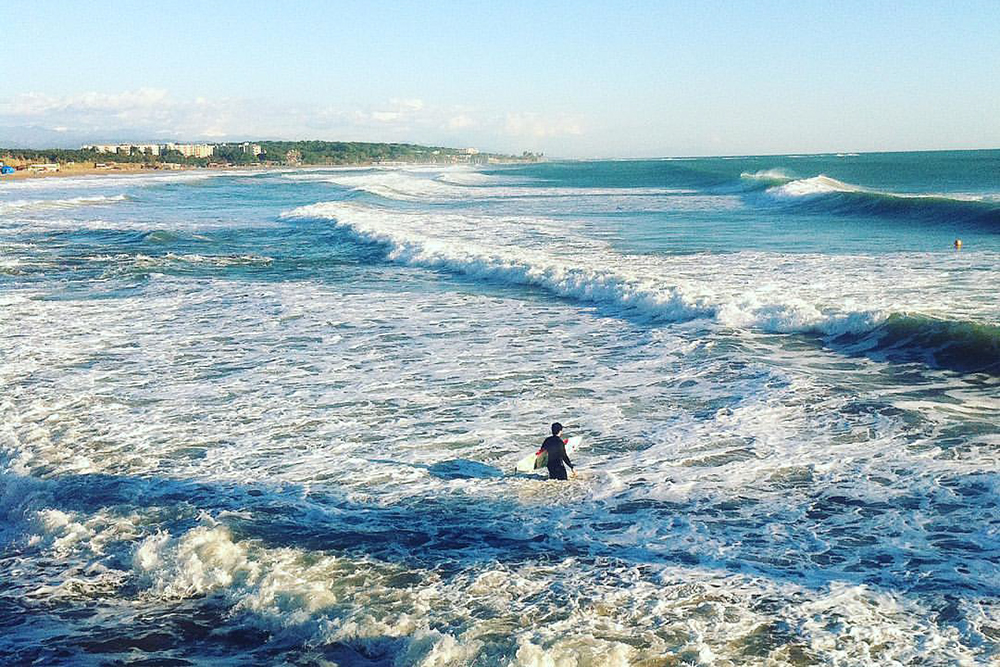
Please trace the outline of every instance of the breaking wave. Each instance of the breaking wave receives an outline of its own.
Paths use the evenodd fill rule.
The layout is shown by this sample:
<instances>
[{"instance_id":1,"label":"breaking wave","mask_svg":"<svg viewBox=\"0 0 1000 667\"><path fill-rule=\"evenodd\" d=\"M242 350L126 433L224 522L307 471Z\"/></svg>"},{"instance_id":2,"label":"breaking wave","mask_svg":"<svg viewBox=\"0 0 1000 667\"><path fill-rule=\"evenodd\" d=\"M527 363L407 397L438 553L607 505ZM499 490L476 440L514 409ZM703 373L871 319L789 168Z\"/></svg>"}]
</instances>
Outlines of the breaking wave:
<instances>
[{"instance_id":1,"label":"breaking wave","mask_svg":"<svg viewBox=\"0 0 1000 667\"><path fill-rule=\"evenodd\" d=\"M979 372L1000 376L1000 326L983 323L949 320L909 314L893 314L873 330L863 335L845 334L836 341L845 351L872 354L897 362L918 362L937 367L943 367L964 372Z\"/></svg>"},{"instance_id":2,"label":"breaking wave","mask_svg":"<svg viewBox=\"0 0 1000 667\"><path fill-rule=\"evenodd\" d=\"M787 183L796 179L789 171L781 169L768 169L754 172L742 172L740 176L741 180L749 183L752 187L769 186Z\"/></svg>"},{"instance_id":3,"label":"breaking wave","mask_svg":"<svg viewBox=\"0 0 1000 667\"><path fill-rule=\"evenodd\" d=\"M53 190L140 187L168 184L194 183L229 174L223 171L194 170L169 173L112 173L96 175L69 176L57 178L48 178L26 179L4 184L4 191L48 191Z\"/></svg>"},{"instance_id":4,"label":"breaking wave","mask_svg":"<svg viewBox=\"0 0 1000 667\"><path fill-rule=\"evenodd\" d=\"M366 192L390 200L428 202L485 199L630 196L637 197L664 195L691 194L696 191L687 189L650 187L630 188L602 188L544 187L512 184L508 179L495 179L477 172L446 172L435 177L422 176L413 171L387 170L345 174L326 174L321 178L310 178L357 191Z\"/></svg>"},{"instance_id":5,"label":"breaking wave","mask_svg":"<svg viewBox=\"0 0 1000 667\"><path fill-rule=\"evenodd\" d=\"M847 215L872 215L888 217L905 217L926 219L936 221L959 221L992 224L1000 223L1000 199L992 195L924 193L904 193L876 190L845 182L824 175L772 184L765 193L777 202L808 210Z\"/></svg>"},{"instance_id":6,"label":"breaking wave","mask_svg":"<svg viewBox=\"0 0 1000 667\"><path fill-rule=\"evenodd\" d=\"M454 172L445 172L436 180L457 185L470 186L486 186L504 181L495 177L480 172L472 171L458 171Z\"/></svg>"},{"instance_id":7,"label":"breaking wave","mask_svg":"<svg viewBox=\"0 0 1000 667\"><path fill-rule=\"evenodd\" d=\"M877 190L841 181L825 175L801 178L783 168L741 172L738 182L706 184L709 196L761 193L769 204L809 212L854 216L871 215L882 217L919 219L934 222L967 222L990 225L1000 223L1000 197L980 194L904 193ZM634 198L669 197L706 193L703 188L635 187L556 187L520 182L516 179L469 170L441 170L424 172L400 169L369 169L364 171L345 171L285 176L291 178L325 182L392 201L439 203L482 200L540 199L569 197L584 198Z\"/></svg>"},{"instance_id":8,"label":"breaking wave","mask_svg":"<svg viewBox=\"0 0 1000 667\"><path fill-rule=\"evenodd\" d=\"M493 283L537 287L564 298L615 308L624 314L656 322L677 322L706 318L727 326L759 329L770 332L815 332L830 335L869 332L885 318L878 312L844 312L821 308L797 299L764 304L709 290L705 284L670 280L666 266L650 272L620 269L615 258L591 252L585 266L572 265L535 247L529 247L501 233L502 243L479 240L462 233L479 228L483 221L460 215L435 215L432 220L424 215L396 212L340 202L328 202L299 207L282 215L286 218L328 219L362 242L385 246L388 260L412 266L445 271ZM439 224L438 231L429 231L431 221Z\"/></svg>"},{"instance_id":9,"label":"breaking wave","mask_svg":"<svg viewBox=\"0 0 1000 667\"><path fill-rule=\"evenodd\" d=\"M527 235L520 239L512 229L529 226L534 234L543 234L544 222L536 219L526 226L523 220L485 220L466 215L405 213L341 202L328 202L304 206L282 214L285 219L329 219L359 242L383 246L388 260L410 266L443 271L486 282L539 288L556 296L609 308L625 316L660 323L706 320L730 328L771 333L800 333L821 335L842 351L883 357L892 361L917 361L964 371L977 371L1000 374L1000 328L988 324L939 319L880 308L860 310L817 302L815 298L793 293L769 295L766 300L711 283L703 277L674 277L671 265L651 263L624 268L620 257L601 247L586 247L581 240L574 241L571 230L563 228L558 231L563 250L587 259L575 265L545 251L545 244ZM474 235L489 223L496 235L491 241Z\"/></svg>"}]
</instances>

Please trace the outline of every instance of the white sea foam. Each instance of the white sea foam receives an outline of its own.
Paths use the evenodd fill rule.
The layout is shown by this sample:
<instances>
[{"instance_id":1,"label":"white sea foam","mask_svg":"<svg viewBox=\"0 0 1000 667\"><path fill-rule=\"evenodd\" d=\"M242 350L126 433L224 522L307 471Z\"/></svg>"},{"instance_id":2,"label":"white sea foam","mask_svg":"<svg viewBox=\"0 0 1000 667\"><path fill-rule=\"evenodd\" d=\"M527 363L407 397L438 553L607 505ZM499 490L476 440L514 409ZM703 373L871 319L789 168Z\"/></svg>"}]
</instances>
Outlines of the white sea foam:
<instances>
[{"instance_id":1,"label":"white sea foam","mask_svg":"<svg viewBox=\"0 0 1000 667\"><path fill-rule=\"evenodd\" d=\"M457 172L445 172L437 179L443 182L459 185L472 186L479 186L510 182L510 179L504 179L474 171L461 171Z\"/></svg>"},{"instance_id":2,"label":"white sea foam","mask_svg":"<svg viewBox=\"0 0 1000 667\"><path fill-rule=\"evenodd\" d=\"M395 170L377 170L364 173L338 175L321 179L342 187L368 192L391 200L415 201L488 199L499 200L514 198L575 197L636 197L682 195L693 193L690 189L648 187L634 188L600 188L548 187L533 185L512 185L507 182L482 180L472 172L456 171L446 172L442 178L439 170L423 175L411 171ZM457 185L456 180L465 182Z\"/></svg>"},{"instance_id":3,"label":"white sea foam","mask_svg":"<svg viewBox=\"0 0 1000 667\"><path fill-rule=\"evenodd\" d=\"M740 176L742 179L749 180L771 182L775 181L782 182L794 180L795 177L788 170L777 168L774 169L760 170L753 172L742 172Z\"/></svg>"},{"instance_id":4,"label":"white sea foam","mask_svg":"<svg viewBox=\"0 0 1000 667\"><path fill-rule=\"evenodd\" d=\"M136 259L152 263L174 262L194 264L202 264L221 267L236 266L265 266L273 263L273 258L260 255L210 255L168 253L159 257L136 256Z\"/></svg>"},{"instance_id":5,"label":"white sea foam","mask_svg":"<svg viewBox=\"0 0 1000 667\"><path fill-rule=\"evenodd\" d=\"M0 215L39 210L75 208L81 206L110 204L125 201L129 198L124 193L115 195L101 195L86 197L78 197L59 199L45 199L0 201Z\"/></svg>"},{"instance_id":6,"label":"white sea foam","mask_svg":"<svg viewBox=\"0 0 1000 667\"><path fill-rule=\"evenodd\" d=\"M659 321L681 321L707 317L727 326L775 332L815 331L827 334L859 333L873 329L891 312L884 309L844 310L839 300L823 304L808 294L782 293L770 285L748 290L741 280L712 279L708 274L692 275L691 259L635 257L624 268L620 257L600 244L584 241L556 222L536 220L484 218L455 214L410 214L338 202L304 206L287 213L287 217L328 218L366 240L387 245L389 259L414 266L450 271L483 280L541 287L559 296L616 307L626 313ZM565 262L566 255L576 257L575 263ZM552 245L538 242L550 238Z\"/></svg>"},{"instance_id":7,"label":"white sea foam","mask_svg":"<svg viewBox=\"0 0 1000 667\"><path fill-rule=\"evenodd\" d=\"M337 174L345 172L355 173L368 172L377 169L388 169L384 167L364 166L330 166L332 167L311 168L307 170L292 170L282 174L282 178L292 181L309 182L319 181L324 182L329 179L331 173Z\"/></svg>"},{"instance_id":8,"label":"white sea foam","mask_svg":"<svg viewBox=\"0 0 1000 667\"><path fill-rule=\"evenodd\" d=\"M839 192L862 192L867 191L862 187L842 182L823 175L792 181L783 185L777 186L768 190L770 194L787 197L804 197Z\"/></svg>"},{"instance_id":9,"label":"white sea foam","mask_svg":"<svg viewBox=\"0 0 1000 667\"><path fill-rule=\"evenodd\" d=\"M5 452L16 455L0 485L6 543L27 544L71 573L56 581L21 567L15 579L43 599L115 600L137 588L145 605L210 598L238 620L291 642L319 647L338 643L406 664L469 664L493 651L508 650L516 664L630 664L670 654L680 660L734 660L761 649L779 664L789 655L829 656L861 666L945 652L974 662L981 654L918 599L853 583L841 568L818 580L784 581L764 559L780 553L811 571L808 560L845 539L877 534L888 553L927 552L929 535L912 513L879 512L857 524L853 513L799 530L800 512L830 488L874 506L916 492L949 499L934 481L990 462L988 448L965 461L934 458L923 445L934 440L934 423L841 409L856 396L838 389L844 370L768 367L754 347L713 355L714 342L667 329L642 332L617 319L588 316L573 305L452 292L411 293L405 283L350 295L318 283L272 284L163 278L140 296L104 301L20 301L0 331L0 434ZM569 487L501 476L534 441L553 411L570 414L590 443L579 457L581 476ZM499 537L527 547L512 565L486 541L471 549L441 552L460 572L446 577L422 559L440 531ZM586 557L552 562L544 540L532 552L533 537L554 535ZM64 504L73 487L107 509L75 511ZM996 623L996 613L961 603L973 629ZM204 506L198 526L172 523L168 507L187 513ZM689 550L701 565L657 566L678 549ZM356 549L309 547L344 530ZM445 458L467 461L457 477L437 467ZM270 535L266 516L300 527ZM102 474L113 475L111 495L102 500ZM745 563L748 573L726 571L728 558ZM31 349L16 343L14 329L33 338ZM416 533L414 544L384 536ZM712 416L695 420L690 413L708 408ZM967 562L981 581L990 573ZM523 617L549 620L525 627Z\"/></svg>"},{"instance_id":10,"label":"white sea foam","mask_svg":"<svg viewBox=\"0 0 1000 667\"><path fill-rule=\"evenodd\" d=\"M184 171L172 173L120 174L91 175L75 177L43 178L21 180L2 184L0 191L7 192L42 190L60 191L65 190L102 188L117 189L128 187L142 187L174 183L192 183L228 174L227 172L199 170L197 171Z\"/></svg>"},{"instance_id":11,"label":"white sea foam","mask_svg":"<svg viewBox=\"0 0 1000 667\"><path fill-rule=\"evenodd\" d=\"M995 200L996 195L991 194L951 192L903 192L880 190L844 182L821 174L817 176L809 178L795 180L767 189L767 193L776 197L785 198L797 198L812 197L836 193L860 193L888 198L907 199L918 199L950 200L961 202L989 202Z\"/></svg>"},{"instance_id":12,"label":"white sea foam","mask_svg":"<svg viewBox=\"0 0 1000 667\"><path fill-rule=\"evenodd\" d=\"M265 266L278 248L246 254L214 247L195 254L164 241L162 256L77 247L78 257L110 272L66 297L64 278L14 282L0 293L0 526L0 572L8 599L23 601L33 618L13 631L28 644L73 653L84 640L94 649L149 617L180 658L198 659L189 629L207 628L209 642L259 632L266 651L294 647L292 662L348 664L358 653L381 665L452 665L811 664L988 664L1000 615L994 603L997 480L996 387L993 381L831 353L807 338L767 335L768 330L866 330L870 313L906 310L970 319L996 317L997 255L989 252L835 256L757 252L660 257L627 255L600 240L584 220L321 204L288 214L334 220L348 240L383 244L390 263L365 262L333 280L235 279L211 268L244 262ZM586 439L575 480L563 485L508 473L558 417ZM54 260L43 240L2 245L23 267ZM117 278L109 268L131 263L154 273L140 281ZM200 266L196 278L155 273L163 265ZM33 609L74 609L51 622ZM258 647L231 649L235 665ZM687 324L644 326L673 316Z\"/></svg>"},{"instance_id":13,"label":"white sea foam","mask_svg":"<svg viewBox=\"0 0 1000 667\"><path fill-rule=\"evenodd\" d=\"M544 182L526 176L507 173L500 171L487 174L470 167L443 170L436 176L436 180L446 183L457 185L474 187L493 186L526 186L545 187Z\"/></svg>"},{"instance_id":14,"label":"white sea foam","mask_svg":"<svg viewBox=\"0 0 1000 667\"><path fill-rule=\"evenodd\" d=\"M447 579L427 568L348 556L316 556L297 548L266 548L250 541L239 541L218 521L207 517L204 524L177 535L159 532L142 539L133 557L133 583L143 587L145 601L160 600L169 603L209 595L227 605L244 623L286 639L318 646L340 643L375 655L387 651L397 665L467 665L487 656L498 635L517 648L513 665L628 665L668 654L686 662L728 660L762 649L778 664L787 659L829 655L852 664L871 665L942 653L972 665L977 656L955 629L932 623L932 611L905 597L859 585L836 582L815 589L699 567L649 567L611 561L589 564L574 561L527 563L515 568L488 562ZM35 589L36 597L115 595L129 580L123 573L93 572L69 582ZM41 514L53 526L43 529L66 535L72 519L51 510ZM86 549L80 540L51 547L66 558L75 544ZM545 616L545 624L523 624L523 618Z\"/></svg>"}]
</instances>

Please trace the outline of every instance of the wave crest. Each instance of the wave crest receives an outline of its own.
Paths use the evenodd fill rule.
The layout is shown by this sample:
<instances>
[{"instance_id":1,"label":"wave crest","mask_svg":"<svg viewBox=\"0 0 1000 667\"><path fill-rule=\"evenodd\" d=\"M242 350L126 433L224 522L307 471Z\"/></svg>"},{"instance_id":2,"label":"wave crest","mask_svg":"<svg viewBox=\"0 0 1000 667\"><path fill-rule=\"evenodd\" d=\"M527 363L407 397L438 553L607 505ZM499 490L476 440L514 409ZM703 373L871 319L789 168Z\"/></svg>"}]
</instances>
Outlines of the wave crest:
<instances>
[{"instance_id":1,"label":"wave crest","mask_svg":"<svg viewBox=\"0 0 1000 667\"><path fill-rule=\"evenodd\" d=\"M445 202L490 199L572 197L596 197L619 196L642 197L665 195L694 194L694 190L687 189L648 187L628 188L548 187L530 186L476 172L444 172L434 176L411 170L376 170L363 173L333 174L324 174L322 178L314 178L310 175L309 180L318 180L342 187L379 196L383 199L405 201Z\"/></svg>"},{"instance_id":2,"label":"wave crest","mask_svg":"<svg viewBox=\"0 0 1000 667\"><path fill-rule=\"evenodd\" d=\"M862 335L847 334L840 336L836 343L848 352L862 353L895 361L919 362L938 367L943 367L963 372L980 372L1000 376L1000 326L975 322L943 319L911 314L897 313L890 316L878 326Z\"/></svg>"},{"instance_id":3,"label":"wave crest","mask_svg":"<svg viewBox=\"0 0 1000 667\"><path fill-rule=\"evenodd\" d=\"M837 350L892 361L916 361L966 372L973 371L1000 374L1000 328L989 324L903 313L897 300L866 300L862 295L828 294L823 290L800 290L763 284L762 289L747 289L747 278L727 280L725 263L708 272L697 269L701 261L676 263L671 258L630 256L627 260L599 242L579 235L563 221L548 221L538 218L512 219L454 214L403 212L343 202L328 202L304 206L285 213L281 217L331 220L356 241L383 247L387 260L415 267L444 271L485 282L536 287L556 296L594 304L630 318L662 323L705 320L727 328L780 334L803 333L820 335ZM739 266L766 258L740 255ZM797 272L820 266L808 261ZM856 308L867 301L872 307Z\"/></svg>"},{"instance_id":4,"label":"wave crest","mask_svg":"<svg viewBox=\"0 0 1000 667\"><path fill-rule=\"evenodd\" d=\"M754 172L742 172L739 177L745 181L757 182L771 185L787 183L795 179L791 173L783 169L782 168L761 170Z\"/></svg>"},{"instance_id":5,"label":"wave crest","mask_svg":"<svg viewBox=\"0 0 1000 667\"><path fill-rule=\"evenodd\" d=\"M873 215L887 217L905 217L925 219L932 221L961 221L992 224L1000 223L1000 201L991 195L951 193L904 193L872 189L838 180L822 174L814 177L796 180L766 188L766 194L776 201L808 210L847 215Z\"/></svg>"},{"instance_id":6,"label":"wave crest","mask_svg":"<svg viewBox=\"0 0 1000 667\"><path fill-rule=\"evenodd\" d=\"M839 181L824 175L819 175L814 177L789 181L780 186L769 189L768 193L775 196L792 197L805 197L837 192L867 192L864 188Z\"/></svg>"},{"instance_id":7,"label":"wave crest","mask_svg":"<svg viewBox=\"0 0 1000 667\"><path fill-rule=\"evenodd\" d=\"M532 236L517 237L515 232L499 229L492 240L475 235L487 225L500 228L498 219L476 219L460 215L406 213L341 202L325 202L297 208L283 214L283 218L328 219L362 242L385 246L387 259L407 265L448 272L495 283L538 287L558 296L615 309L625 315L655 322L676 322L707 318L725 326L777 333L812 332L827 335L859 334L875 329L889 314L880 311L846 312L790 297L763 302L752 296L717 289L701 280L671 279L669 266L652 266L639 270L621 268L621 257L578 242L575 248L567 229L554 227L561 243L560 256L552 255ZM562 256L567 253L586 259L570 264Z\"/></svg>"}]
</instances>

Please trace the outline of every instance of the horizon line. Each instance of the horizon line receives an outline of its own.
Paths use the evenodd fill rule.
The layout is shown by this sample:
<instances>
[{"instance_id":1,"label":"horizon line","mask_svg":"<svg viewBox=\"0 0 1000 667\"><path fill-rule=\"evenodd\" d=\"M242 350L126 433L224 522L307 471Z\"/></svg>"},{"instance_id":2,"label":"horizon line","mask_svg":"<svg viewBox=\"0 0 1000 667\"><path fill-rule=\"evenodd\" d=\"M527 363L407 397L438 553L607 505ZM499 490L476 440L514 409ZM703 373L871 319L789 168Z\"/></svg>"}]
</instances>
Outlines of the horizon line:
<instances>
[{"instance_id":1,"label":"horizon line","mask_svg":"<svg viewBox=\"0 0 1000 667\"><path fill-rule=\"evenodd\" d=\"M539 151L521 151L545 157L549 161L626 161L743 158L776 157L852 156L912 153L983 152L1000 151L1000 146L984 148L933 148L866 150L835 150L791 152L677 154L673 155L643 156L606 156L570 157L545 154ZM0 151L36 151L59 150L71 151L86 150L85 146L89 145L194 144L217 145L268 142L286 142L290 143L305 142L372 144L401 145L458 150L463 150L476 147L467 145L460 147L431 144L424 144L412 141L390 141L307 139L238 139L223 141L192 141L175 139L170 141L116 141L100 142L96 141L73 148L51 146L41 147L26 147L0 146ZM486 149L477 149L481 153L497 155L517 155L513 153L504 153Z\"/></svg>"}]
</instances>

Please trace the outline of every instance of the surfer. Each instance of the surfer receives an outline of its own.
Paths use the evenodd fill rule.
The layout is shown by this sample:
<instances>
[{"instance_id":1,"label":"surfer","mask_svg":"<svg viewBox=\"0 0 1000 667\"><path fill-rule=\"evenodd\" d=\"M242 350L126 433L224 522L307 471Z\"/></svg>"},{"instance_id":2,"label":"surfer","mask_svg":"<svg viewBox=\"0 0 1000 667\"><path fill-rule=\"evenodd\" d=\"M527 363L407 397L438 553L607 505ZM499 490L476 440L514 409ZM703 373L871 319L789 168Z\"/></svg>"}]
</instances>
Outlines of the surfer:
<instances>
[{"instance_id":1,"label":"surfer","mask_svg":"<svg viewBox=\"0 0 1000 667\"><path fill-rule=\"evenodd\" d=\"M548 453L547 465L550 479L567 480L568 478L566 469L563 464L567 464L575 476L575 469L568 456L565 449L566 442L559 437L563 429L562 425L557 422L551 425L552 435L546 438L540 448Z\"/></svg>"}]
</instances>

